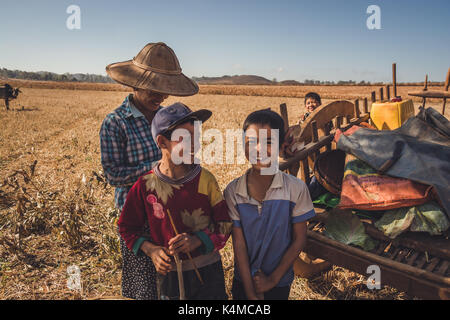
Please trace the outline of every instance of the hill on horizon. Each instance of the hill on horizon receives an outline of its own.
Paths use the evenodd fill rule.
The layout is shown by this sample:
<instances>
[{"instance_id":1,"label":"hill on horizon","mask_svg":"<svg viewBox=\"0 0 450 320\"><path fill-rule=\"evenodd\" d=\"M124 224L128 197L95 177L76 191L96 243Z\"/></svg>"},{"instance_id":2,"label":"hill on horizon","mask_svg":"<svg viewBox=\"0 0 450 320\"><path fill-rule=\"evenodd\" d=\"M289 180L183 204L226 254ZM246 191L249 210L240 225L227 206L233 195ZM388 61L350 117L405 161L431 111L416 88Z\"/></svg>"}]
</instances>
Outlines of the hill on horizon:
<instances>
[{"instance_id":1,"label":"hill on horizon","mask_svg":"<svg viewBox=\"0 0 450 320\"><path fill-rule=\"evenodd\" d=\"M234 85L272 85L277 83L263 77L254 75L234 75L232 76L227 75L219 77L193 77L191 78L199 84L208 84L227 85L225 84Z\"/></svg>"}]
</instances>

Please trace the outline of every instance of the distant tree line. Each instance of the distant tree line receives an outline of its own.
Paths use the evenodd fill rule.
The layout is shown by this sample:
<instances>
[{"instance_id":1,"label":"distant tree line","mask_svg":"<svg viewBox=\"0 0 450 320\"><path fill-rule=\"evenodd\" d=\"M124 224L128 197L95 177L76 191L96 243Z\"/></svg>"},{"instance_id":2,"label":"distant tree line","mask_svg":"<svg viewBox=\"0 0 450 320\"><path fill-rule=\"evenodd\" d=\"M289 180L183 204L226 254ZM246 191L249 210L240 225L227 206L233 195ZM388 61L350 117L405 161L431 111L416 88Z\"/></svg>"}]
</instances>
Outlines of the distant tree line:
<instances>
[{"instance_id":1,"label":"distant tree line","mask_svg":"<svg viewBox=\"0 0 450 320\"><path fill-rule=\"evenodd\" d=\"M9 70L5 68L0 68L0 78L22 79L25 80L51 81L66 82L82 82L105 83L111 83L115 82L108 76L105 76L93 74L84 74L80 73L74 74L69 73L59 74L44 71L36 72L31 72L16 70Z\"/></svg>"},{"instance_id":2,"label":"distant tree line","mask_svg":"<svg viewBox=\"0 0 450 320\"><path fill-rule=\"evenodd\" d=\"M224 82L224 84L249 84L272 85L340 85L345 86L354 85L381 86L385 84L382 82L372 82L363 80L358 82L353 80L326 81L306 79L302 82L294 80L286 80L278 82L276 78L269 80L261 76L249 75L234 75L232 76L227 75L220 77L192 77L193 80L198 82L201 84L212 84ZM28 80L48 81L67 82L80 82L103 83L114 83L114 81L108 76L93 74L85 74L79 73L73 74L69 73L59 74L45 71L35 72L31 72L16 70L9 70L5 68L0 68L0 79L5 78ZM420 85L423 83L417 82L406 82L402 83L398 83L398 85ZM429 86L443 85L443 82L428 81Z\"/></svg>"},{"instance_id":3,"label":"distant tree line","mask_svg":"<svg viewBox=\"0 0 450 320\"><path fill-rule=\"evenodd\" d=\"M383 85L383 82L373 82L363 80L358 82L353 80L347 80L331 81L327 81L313 80L305 79L303 83L303 84L308 85Z\"/></svg>"}]
</instances>

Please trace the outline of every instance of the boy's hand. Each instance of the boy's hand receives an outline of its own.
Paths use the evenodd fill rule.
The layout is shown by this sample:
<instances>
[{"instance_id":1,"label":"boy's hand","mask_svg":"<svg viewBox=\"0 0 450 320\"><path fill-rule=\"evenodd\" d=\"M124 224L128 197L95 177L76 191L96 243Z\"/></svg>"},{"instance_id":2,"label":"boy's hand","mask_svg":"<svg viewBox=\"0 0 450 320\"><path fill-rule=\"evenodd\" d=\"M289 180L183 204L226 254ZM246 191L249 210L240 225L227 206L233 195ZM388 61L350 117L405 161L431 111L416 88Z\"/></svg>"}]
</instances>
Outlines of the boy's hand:
<instances>
[{"instance_id":1,"label":"boy's hand","mask_svg":"<svg viewBox=\"0 0 450 320\"><path fill-rule=\"evenodd\" d=\"M155 267L157 272L165 276L171 269L171 259L169 255L168 249L159 246L155 246L151 245L148 241L144 241L141 247L141 249L145 254L151 258Z\"/></svg>"},{"instance_id":2,"label":"boy's hand","mask_svg":"<svg viewBox=\"0 0 450 320\"><path fill-rule=\"evenodd\" d=\"M300 120L303 121L307 120L306 119L306 115L304 114L303 114L300 116Z\"/></svg>"},{"instance_id":3,"label":"boy's hand","mask_svg":"<svg viewBox=\"0 0 450 320\"><path fill-rule=\"evenodd\" d=\"M174 255L180 253L188 253L194 250L203 244L202 243L201 241L197 236L188 234L186 233L182 233L169 240L168 244L169 254Z\"/></svg>"},{"instance_id":4,"label":"boy's hand","mask_svg":"<svg viewBox=\"0 0 450 320\"><path fill-rule=\"evenodd\" d=\"M255 275L254 274L253 280L255 288L257 294L260 294L268 291L272 289L276 284L274 280L271 276L267 276L260 270L259 269Z\"/></svg>"}]
</instances>

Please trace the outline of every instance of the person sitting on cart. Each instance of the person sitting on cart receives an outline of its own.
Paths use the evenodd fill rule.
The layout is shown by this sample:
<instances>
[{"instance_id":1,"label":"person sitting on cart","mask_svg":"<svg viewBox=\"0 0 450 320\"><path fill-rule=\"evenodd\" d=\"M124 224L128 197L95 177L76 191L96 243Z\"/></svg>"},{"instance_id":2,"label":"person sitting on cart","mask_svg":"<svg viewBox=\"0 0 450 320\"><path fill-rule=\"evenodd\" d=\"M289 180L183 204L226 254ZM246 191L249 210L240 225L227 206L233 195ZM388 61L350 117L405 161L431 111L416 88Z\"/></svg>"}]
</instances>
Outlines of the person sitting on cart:
<instances>
[{"instance_id":1,"label":"person sitting on cart","mask_svg":"<svg viewBox=\"0 0 450 320\"><path fill-rule=\"evenodd\" d=\"M300 116L300 120L299 123L302 124L313 111L318 108L321 104L321 98L319 94L314 92L310 92L305 95L305 105L306 113L305 113Z\"/></svg>"}]
</instances>

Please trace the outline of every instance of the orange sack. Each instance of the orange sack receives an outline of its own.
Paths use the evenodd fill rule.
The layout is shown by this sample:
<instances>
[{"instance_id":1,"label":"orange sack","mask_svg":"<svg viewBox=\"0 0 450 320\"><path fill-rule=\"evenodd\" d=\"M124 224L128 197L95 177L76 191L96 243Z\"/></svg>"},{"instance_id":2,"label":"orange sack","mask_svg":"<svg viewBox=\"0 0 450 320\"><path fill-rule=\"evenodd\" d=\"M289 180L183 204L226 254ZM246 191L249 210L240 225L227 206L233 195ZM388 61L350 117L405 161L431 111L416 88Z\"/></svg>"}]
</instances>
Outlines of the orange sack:
<instances>
[{"instance_id":1,"label":"orange sack","mask_svg":"<svg viewBox=\"0 0 450 320\"><path fill-rule=\"evenodd\" d=\"M344 209L375 210L386 210L419 205L429 201L432 196L432 187L403 178L397 178L380 174L374 169L351 154L346 154L344 178L342 184L341 200L338 207Z\"/></svg>"}]
</instances>

